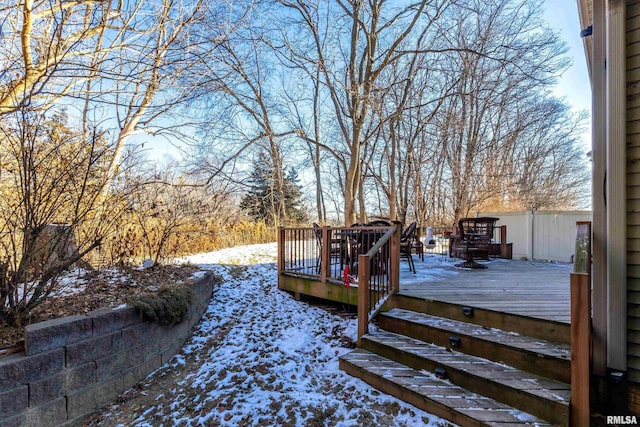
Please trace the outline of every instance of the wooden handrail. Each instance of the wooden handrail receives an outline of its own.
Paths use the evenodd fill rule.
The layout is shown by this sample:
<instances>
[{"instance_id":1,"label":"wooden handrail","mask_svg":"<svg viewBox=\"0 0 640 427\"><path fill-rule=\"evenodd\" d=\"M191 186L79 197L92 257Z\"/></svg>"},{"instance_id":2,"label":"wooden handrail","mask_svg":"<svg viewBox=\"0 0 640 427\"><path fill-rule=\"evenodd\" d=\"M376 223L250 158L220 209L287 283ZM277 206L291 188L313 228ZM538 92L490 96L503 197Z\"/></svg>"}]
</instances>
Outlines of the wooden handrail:
<instances>
[{"instance_id":1,"label":"wooden handrail","mask_svg":"<svg viewBox=\"0 0 640 427\"><path fill-rule=\"evenodd\" d=\"M396 261L399 265L399 251L400 225L397 224L389 228L385 233L367 253L358 257L359 272L358 277L358 346L361 342L361 337L368 332L368 326L371 320L377 315L388 298L395 294L399 288L398 277L394 281L393 276L399 276L399 266L395 266ZM372 311L369 290L369 286L371 274L370 267L371 258L390 240L392 240L392 246L390 251L391 263L390 267L391 271L390 289L378 302ZM394 252L398 252L396 256L394 256Z\"/></svg>"}]
</instances>

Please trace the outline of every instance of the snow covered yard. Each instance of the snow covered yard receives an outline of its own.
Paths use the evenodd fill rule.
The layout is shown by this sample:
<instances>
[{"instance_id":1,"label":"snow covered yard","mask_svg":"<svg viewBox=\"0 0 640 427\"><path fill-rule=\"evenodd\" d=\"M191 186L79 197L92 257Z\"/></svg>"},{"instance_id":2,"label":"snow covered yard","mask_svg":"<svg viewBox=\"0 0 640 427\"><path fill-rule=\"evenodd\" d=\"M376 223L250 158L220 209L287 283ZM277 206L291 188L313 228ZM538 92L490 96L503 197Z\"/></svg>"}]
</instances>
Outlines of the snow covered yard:
<instances>
[{"instance_id":1,"label":"snow covered yard","mask_svg":"<svg viewBox=\"0 0 640 427\"><path fill-rule=\"evenodd\" d=\"M193 336L170 362L153 373L138 387L127 392L118 403L92 416L90 425L116 426L121 425L154 426L238 426L251 425L274 426L445 426L447 422L379 392L365 383L342 372L338 367L338 356L351 350L348 345L356 336L357 322L300 301L277 289L276 258L276 244L268 244L233 248L185 258L224 278L216 287L208 309Z\"/></svg>"}]
</instances>

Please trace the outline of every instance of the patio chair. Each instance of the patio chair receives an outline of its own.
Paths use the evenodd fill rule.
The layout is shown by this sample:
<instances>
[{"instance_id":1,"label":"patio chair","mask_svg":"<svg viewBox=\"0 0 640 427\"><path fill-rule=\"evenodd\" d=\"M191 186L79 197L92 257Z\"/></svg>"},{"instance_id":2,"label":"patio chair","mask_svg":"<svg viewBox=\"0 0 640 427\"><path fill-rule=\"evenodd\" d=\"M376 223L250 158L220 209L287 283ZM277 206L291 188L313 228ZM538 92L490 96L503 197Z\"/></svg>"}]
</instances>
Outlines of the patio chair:
<instances>
[{"instance_id":1,"label":"patio chair","mask_svg":"<svg viewBox=\"0 0 640 427\"><path fill-rule=\"evenodd\" d=\"M417 226L417 222L414 222L404 229L401 235L400 244L400 256L406 258L409 264L410 269L415 275L416 273L415 265L413 261L412 254L414 247L414 245L417 240L416 232Z\"/></svg>"},{"instance_id":2,"label":"patio chair","mask_svg":"<svg viewBox=\"0 0 640 427\"><path fill-rule=\"evenodd\" d=\"M416 226L416 230L414 233L414 241L412 245L412 252L418 255L421 261L424 262L424 256L425 244L422 242L418 233L418 229ZM433 233L431 228L429 226L427 233L427 243L426 248L432 249L431 248L435 247L435 241L431 239L433 239ZM433 244L430 243L433 242Z\"/></svg>"},{"instance_id":3,"label":"patio chair","mask_svg":"<svg viewBox=\"0 0 640 427\"><path fill-rule=\"evenodd\" d=\"M474 259L481 259L488 260L491 240L493 239L493 233L495 224L500 218L486 217L479 217L475 218L463 218L458 221L458 235L450 235L450 240L449 253L450 257L465 259L465 262L455 265L459 267L479 269L487 267L475 262Z\"/></svg>"},{"instance_id":4,"label":"patio chair","mask_svg":"<svg viewBox=\"0 0 640 427\"><path fill-rule=\"evenodd\" d=\"M348 251L343 239L333 239L332 237L330 244L330 259L339 259L341 270L344 265L348 263ZM322 229L317 223L313 223L312 225L317 244L318 252L318 264L317 268L318 272L320 272L322 261L323 246Z\"/></svg>"}]
</instances>

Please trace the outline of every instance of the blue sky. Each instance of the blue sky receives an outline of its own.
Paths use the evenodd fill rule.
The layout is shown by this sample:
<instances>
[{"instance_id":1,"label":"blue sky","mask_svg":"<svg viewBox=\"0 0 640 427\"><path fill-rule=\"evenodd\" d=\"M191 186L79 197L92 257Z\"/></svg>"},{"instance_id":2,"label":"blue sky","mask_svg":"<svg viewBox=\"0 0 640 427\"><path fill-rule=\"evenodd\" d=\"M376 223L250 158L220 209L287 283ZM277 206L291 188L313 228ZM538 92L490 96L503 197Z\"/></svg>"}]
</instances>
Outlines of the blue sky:
<instances>
[{"instance_id":1,"label":"blue sky","mask_svg":"<svg viewBox=\"0 0 640 427\"><path fill-rule=\"evenodd\" d=\"M561 38L567 43L568 54L573 60L572 66L563 74L554 91L557 96L564 97L575 110L591 110L591 90L585 55L582 40L579 35L581 29L576 0L545 0L545 17L550 26L560 33ZM590 129L587 129L583 138L586 152L591 149L590 136Z\"/></svg>"},{"instance_id":2,"label":"blue sky","mask_svg":"<svg viewBox=\"0 0 640 427\"><path fill-rule=\"evenodd\" d=\"M555 30L559 32L560 36L565 42L568 48L567 55L572 58L572 65L561 77L553 92L557 96L564 98L577 111L585 110L591 112L591 92L589 78L582 40L579 35L581 29L576 0L545 0L544 9L544 17L548 24ZM155 139L152 145L153 150L149 153L151 157L159 160L168 156L179 156L175 148L166 142ZM589 121L588 126L583 135L583 149L585 153L591 150L591 134ZM138 136L133 140L149 140L150 136Z\"/></svg>"}]
</instances>

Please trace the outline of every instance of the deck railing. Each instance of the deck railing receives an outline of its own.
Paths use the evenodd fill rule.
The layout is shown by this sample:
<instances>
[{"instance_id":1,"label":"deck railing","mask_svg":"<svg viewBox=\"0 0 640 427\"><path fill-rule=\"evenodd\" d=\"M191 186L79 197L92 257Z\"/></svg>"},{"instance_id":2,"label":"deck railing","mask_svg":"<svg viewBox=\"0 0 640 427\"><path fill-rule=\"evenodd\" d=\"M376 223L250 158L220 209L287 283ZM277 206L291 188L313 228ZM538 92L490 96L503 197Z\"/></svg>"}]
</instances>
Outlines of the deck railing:
<instances>
[{"instance_id":1,"label":"deck railing","mask_svg":"<svg viewBox=\"0 0 640 427\"><path fill-rule=\"evenodd\" d=\"M423 245L424 253L439 255L449 255L449 237L453 232L453 228L446 226L432 226L431 228L433 233L434 241L431 245L427 239L427 229L430 227L418 227L417 229L419 238Z\"/></svg>"},{"instance_id":2,"label":"deck railing","mask_svg":"<svg viewBox=\"0 0 640 427\"><path fill-rule=\"evenodd\" d=\"M278 234L278 274L308 278L323 283L333 283L358 288L358 339L367 332L369 323L381 308L385 301L399 289L400 240L401 230L400 223L389 226L280 228Z\"/></svg>"},{"instance_id":3,"label":"deck railing","mask_svg":"<svg viewBox=\"0 0 640 427\"><path fill-rule=\"evenodd\" d=\"M401 226L397 224L386 232L367 253L359 255L358 261L360 268L358 279L358 345L362 336L368 332L368 325L378 313L387 299L399 291L399 271ZM379 265L383 259L386 265ZM376 269L383 269L377 273ZM381 276L385 280L378 280Z\"/></svg>"},{"instance_id":4,"label":"deck railing","mask_svg":"<svg viewBox=\"0 0 640 427\"><path fill-rule=\"evenodd\" d=\"M303 228L287 229L281 228L279 232L282 234L282 239L283 245L279 245L279 251L278 262L282 265L279 272L287 272L295 274L308 275L318 275L320 266L320 248L317 242L312 228Z\"/></svg>"}]
</instances>

